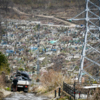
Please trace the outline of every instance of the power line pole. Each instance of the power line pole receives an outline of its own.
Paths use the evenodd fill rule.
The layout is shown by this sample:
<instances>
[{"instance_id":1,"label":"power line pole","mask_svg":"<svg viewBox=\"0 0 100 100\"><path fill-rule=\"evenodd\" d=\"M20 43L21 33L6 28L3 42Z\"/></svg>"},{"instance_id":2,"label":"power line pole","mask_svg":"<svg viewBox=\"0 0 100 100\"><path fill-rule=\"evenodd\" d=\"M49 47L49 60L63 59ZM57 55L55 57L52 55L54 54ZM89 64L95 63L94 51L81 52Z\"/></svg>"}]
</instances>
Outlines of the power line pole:
<instances>
[{"instance_id":1,"label":"power line pole","mask_svg":"<svg viewBox=\"0 0 100 100\"><path fill-rule=\"evenodd\" d=\"M99 8L100 6L100 0L98 0L99 2ZM100 18L99 20L99 28L100 26ZM99 10L99 17L100 15L100 8Z\"/></svg>"},{"instance_id":2,"label":"power line pole","mask_svg":"<svg viewBox=\"0 0 100 100\"><path fill-rule=\"evenodd\" d=\"M39 33L40 25L39 23L37 26L38 33L37 36L37 75L39 75L40 71L39 73L40 68L39 63L39 44L40 38L39 40L40 31Z\"/></svg>"},{"instance_id":3,"label":"power line pole","mask_svg":"<svg viewBox=\"0 0 100 100\"><path fill-rule=\"evenodd\" d=\"M1 15L0 18L0 43L2 39L2 32L1 21Z\"/></svg>"},{"instance_id":4,"label":"power line pole","mask_svg":"<svg viewBox=\"0 0 100 100\"><path fill-rule=\"evenodd\" d=\"M8 40L7 31L7 17L8 9L8 5L9 1L7 0L5 2L5 4L6 16L6 41L8 44Z\"/></svg>"},{"instance_id":5,"label":"power line pole","mask_svg":"<svg viewBox=\"0 0 100 100\"><path fill-rule=\"evenodd\" d=\"M98 77L97 79L96 75L92 75L94 74L89 72L85 69L92 67L93 67L94 64L99 67L100 65L100 61L99 63L100 57L100 56L97 57L99 58L93 58L92 54L90 58L88 55L89 54L92 52L96 52L99 55L100 53L99 47L98 45L94 47L94 46L90 44L92 43L88 43L91 41L91 37L95 38L95 41L100 42L100 39L98 35L100 35L100 0L99 0L99 4L94 4L96 3L91 2L91 0L86 0L86 9L76 16L73 18L68 20L72 21L70 20L81 21L85 21L85 29L84 40L81 59L81 64L79 70L79 81L81 84L83 74L84 74L93 79L97 81L98 81ZM81 14L85 14L85 18L79 18ZM87 66L85 63L86 60L89 64ZM94 33L92 32L93 30L94 32ZM95 73L98 74L100 73ZM98 13L99 11L99 15ZM88 46L88 50L87 48Z\"/></svg>"}]
</instances>

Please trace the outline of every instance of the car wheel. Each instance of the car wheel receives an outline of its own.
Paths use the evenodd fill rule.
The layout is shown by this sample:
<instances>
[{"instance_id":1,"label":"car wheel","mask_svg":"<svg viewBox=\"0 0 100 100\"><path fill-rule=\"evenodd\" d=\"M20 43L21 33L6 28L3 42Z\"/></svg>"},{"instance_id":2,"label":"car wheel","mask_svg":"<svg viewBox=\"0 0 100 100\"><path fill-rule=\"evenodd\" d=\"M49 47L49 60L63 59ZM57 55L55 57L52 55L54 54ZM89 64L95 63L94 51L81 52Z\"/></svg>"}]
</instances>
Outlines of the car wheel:
<instances>
[{"instance_id":1,"label":"car wheel","mask_svg":"<svg viewBox=\"0 0 100 100\"><path fill-rule=\"evenodd\" d=\"M24 93L28 93L28 91L24 91Z\"/></svg>"},{"instance_id":2,"label":"car wheel","mask_svg":"<svg viewBox=\"0 0 100 100\"><path fill-rule=\"evenodd\" d=\"M20 88L16 88L18 89L16 90L20 92Z\"/></svg>"},{"instance_id":3,"label":"car wheel","mask_svg":"<svg viewBox=\"0 0 100 100\"><path fill-rule=\"evenodd\" d=\"M23 92L24 90L24 93L28 93L28 89L24 88Z\"/></svg>"}]
</instances>

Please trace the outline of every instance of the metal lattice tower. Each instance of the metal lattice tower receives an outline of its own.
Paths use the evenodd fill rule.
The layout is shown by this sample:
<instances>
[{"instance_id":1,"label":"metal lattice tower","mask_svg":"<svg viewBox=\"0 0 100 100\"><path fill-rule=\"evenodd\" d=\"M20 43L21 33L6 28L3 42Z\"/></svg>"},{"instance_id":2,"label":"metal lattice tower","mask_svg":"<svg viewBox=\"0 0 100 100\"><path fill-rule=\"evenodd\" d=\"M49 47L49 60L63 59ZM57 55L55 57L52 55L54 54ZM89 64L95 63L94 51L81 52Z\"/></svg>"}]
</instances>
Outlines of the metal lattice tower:
<instances>
[{"instance_id":1,"label":"metal lattice tower","mask_svg":"<svg viewBox=\"0 0 100 100\"><path fill-rule=\"evenodd\" d=\"M85 25L84 28L85 26L84 36L84 40L81 59L81 64L79 70L79 82L81 82L83 74L87 75L86 76L91 78L95 80L95 81L99 81L100 77L99 78L100 74L99 75L100 71L100 0L96 0L94 4L94 2L91 1L93 0L85 0L86 2L86 9L76 16L73 18L68 20L83 21L85 21ZM84 13L85 17L84 18L80 18L81 14L82 16Z\"/></svg>"}]
</instances>

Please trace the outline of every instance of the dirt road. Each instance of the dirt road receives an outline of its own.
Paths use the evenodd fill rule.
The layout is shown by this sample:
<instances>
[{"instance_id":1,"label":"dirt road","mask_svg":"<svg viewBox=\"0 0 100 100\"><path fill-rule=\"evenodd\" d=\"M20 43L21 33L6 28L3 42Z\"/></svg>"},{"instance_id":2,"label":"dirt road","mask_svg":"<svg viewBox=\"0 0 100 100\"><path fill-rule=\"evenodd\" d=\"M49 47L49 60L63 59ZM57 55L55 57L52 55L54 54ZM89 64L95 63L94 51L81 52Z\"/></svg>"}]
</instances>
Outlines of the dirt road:
<instances>
[{"instance_id":1,"label":"dirt road","mask_svg":"<svg viewBox=\"0 0 100 100\"><path fill-rule=\"evenodd\" d=\"M34 13L32 17L36 16L34 17L40 17L53 19L57 21L65 23L65 24L70 26L74 26L76 25L65 20L58 18L54 16L50 16L40 15L34 15ZM28 14L19 10L15 7L13 7L13 10L17 13L21 15L27 16L31 16L31 14ZM12 8L10 7L9 7L10 9Z\"/></svg>"},{"instance_id":2,"label":"dirt road","mask_svg":"<svg viewBox=\"0 0 100 100\"><path fill-rule=\"evenodd\" d=\"M18 93L16 92L14 93L9 97L2 99L5 100L49 100L49 98L43 97L40 96L40 97L35 96L33 93Z\"/></svg>"}]
</instances>

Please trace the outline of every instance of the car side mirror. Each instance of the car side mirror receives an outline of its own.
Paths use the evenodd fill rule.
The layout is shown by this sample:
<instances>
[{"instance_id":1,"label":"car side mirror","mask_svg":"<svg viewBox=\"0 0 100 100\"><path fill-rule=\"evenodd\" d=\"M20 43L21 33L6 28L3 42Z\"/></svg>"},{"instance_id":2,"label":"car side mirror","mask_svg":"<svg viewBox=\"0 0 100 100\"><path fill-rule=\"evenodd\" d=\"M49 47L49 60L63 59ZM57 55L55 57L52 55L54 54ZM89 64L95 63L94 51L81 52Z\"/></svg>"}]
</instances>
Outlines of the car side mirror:
<instances>
[{"instance_id":1,"label":"car side mirror","mask_svg":"<svg viewBox=\"0 0 100 100\"><path fill-rule=\"evenodd\" d=\"M29 81L32 81L30 78Z\"/></svg>"}]
</instances>

